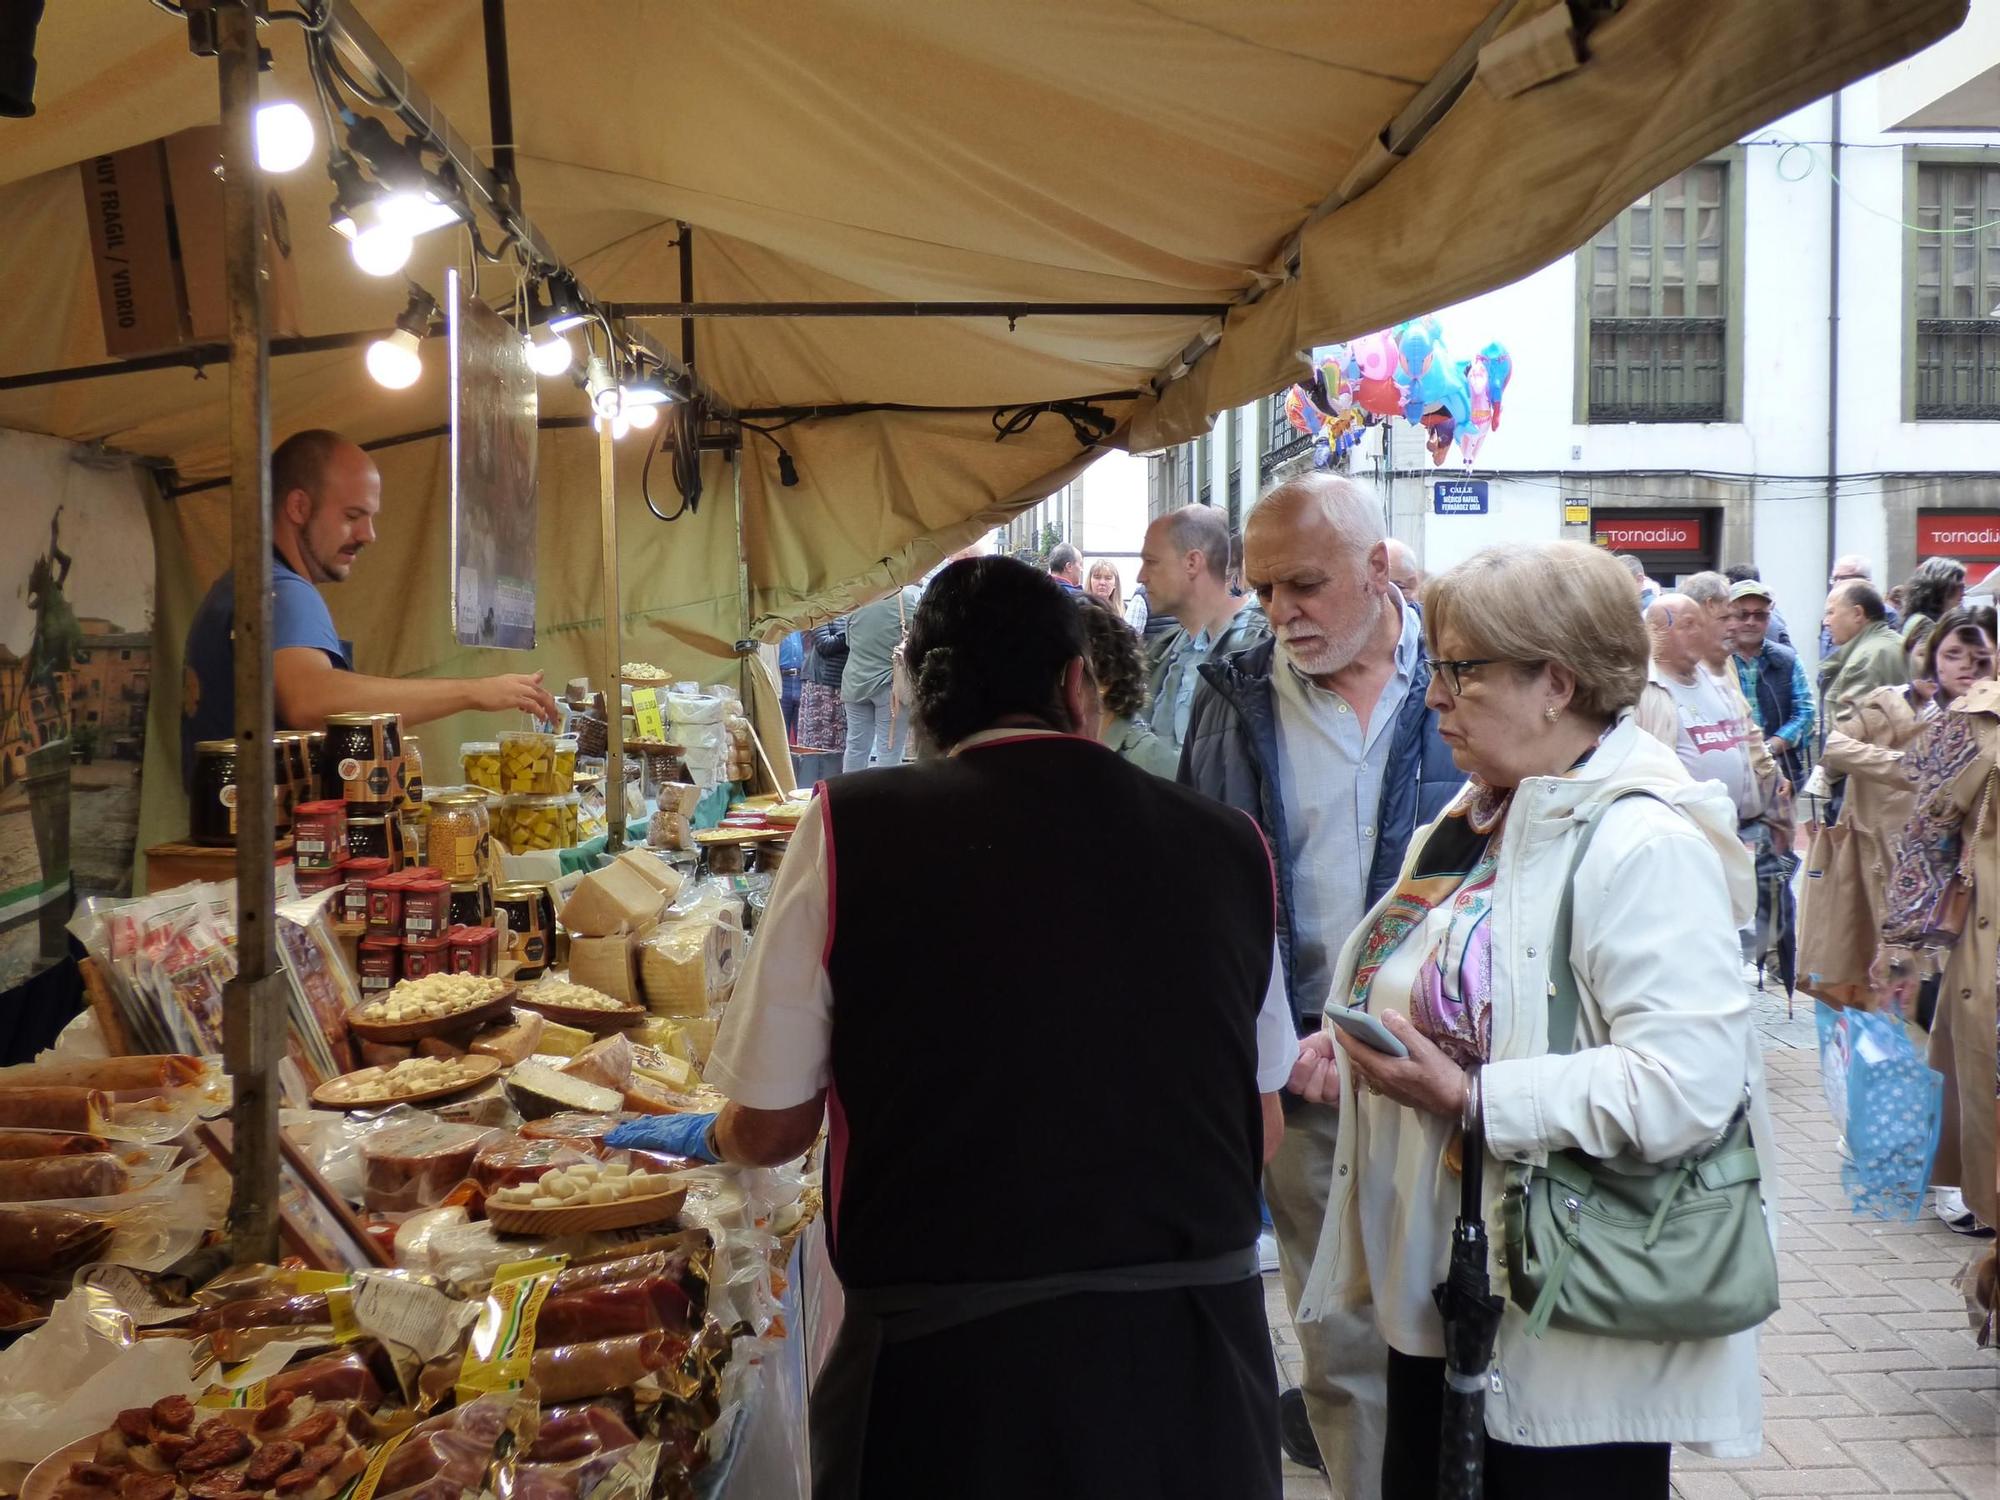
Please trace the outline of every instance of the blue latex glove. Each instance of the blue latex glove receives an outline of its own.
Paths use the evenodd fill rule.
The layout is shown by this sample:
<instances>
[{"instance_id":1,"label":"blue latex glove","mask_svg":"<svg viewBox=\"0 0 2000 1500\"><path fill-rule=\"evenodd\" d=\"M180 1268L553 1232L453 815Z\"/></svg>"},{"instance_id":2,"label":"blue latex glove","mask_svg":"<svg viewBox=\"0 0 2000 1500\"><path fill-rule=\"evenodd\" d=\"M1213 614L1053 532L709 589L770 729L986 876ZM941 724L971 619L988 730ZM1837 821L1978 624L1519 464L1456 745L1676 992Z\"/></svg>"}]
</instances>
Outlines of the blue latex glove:
<instances>
[{"instance_id":1,"label":"blue latex glove","mask_svg":"<svg viewBox=\"0 0 2000 1500\"><path fill-rule=\"evenodd\" d=\"M720 1161L712 1147L709 1136L719 1116L713 1112L650 1116L620 1124L604 1137L605 1144L611 1148L657 1151L713 1163Z\"/></svg>"}]
</instances>

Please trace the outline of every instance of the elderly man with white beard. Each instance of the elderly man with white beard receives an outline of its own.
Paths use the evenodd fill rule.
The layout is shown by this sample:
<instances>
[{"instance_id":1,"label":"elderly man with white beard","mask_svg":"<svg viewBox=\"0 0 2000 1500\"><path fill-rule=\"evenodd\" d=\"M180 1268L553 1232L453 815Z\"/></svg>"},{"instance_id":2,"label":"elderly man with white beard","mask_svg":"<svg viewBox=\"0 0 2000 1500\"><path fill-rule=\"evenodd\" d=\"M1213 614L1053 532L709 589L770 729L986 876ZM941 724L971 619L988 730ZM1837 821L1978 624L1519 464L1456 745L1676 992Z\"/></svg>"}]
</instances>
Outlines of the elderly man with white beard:
<instances>
[{"instance_id":1,"label":"elderly man with white beard","mask_svg":"<svg viewBox=\"0 0 2000 1500\"><path fill-rule=\"evenodd\" d=\"M1255 506L1244 527L1244 578L1266 610L1275 638L1202 667L1178 779L1253 816L1272 850L1279 903L1279 943L1295 1020L1302 1035L1317 1031L1340 949L1374 903L1394 887L1410 835L1441 812L1463 781L1424 701L1432 670L1423 650L1420 617L1392 583L1380 500L1353 480L1317 473L1279 485ZM1281 1396L1281 1431L1288 1457L1327 1470L1337 1497L1360 1500L1378 1489L1386 1402L1386 1347L1366 1313L1333 1313L1300 1330L1304 1385ZM1328 1198L1338 1120L1336 1110L1287 1095L1284 1140L1264 1176L1288 1303L1294 1311L1316 1248Z\"/></svg>"}]
</instances>

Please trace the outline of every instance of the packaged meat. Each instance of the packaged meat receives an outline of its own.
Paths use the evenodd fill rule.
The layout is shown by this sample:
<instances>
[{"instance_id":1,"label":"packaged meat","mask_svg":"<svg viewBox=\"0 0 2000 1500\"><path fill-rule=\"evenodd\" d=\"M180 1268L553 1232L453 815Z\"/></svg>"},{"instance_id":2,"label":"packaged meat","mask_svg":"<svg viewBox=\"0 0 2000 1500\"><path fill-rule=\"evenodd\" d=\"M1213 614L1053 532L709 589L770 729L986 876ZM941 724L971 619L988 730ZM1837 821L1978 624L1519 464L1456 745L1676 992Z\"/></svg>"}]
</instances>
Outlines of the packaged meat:
<instances>
[{"instance_id":1,"label":"packaged meat","mask_svg":"<svg viewBox=\"0 0 2000 1500\"><path fill-rule=\"evenodd\" d=\"M631 1388L650 1375L673 1364L686 1344L684 1339L659 1332L590 1342L536 1348L531 1365L532 1376L543 1400L557 1405Z\"/></svg>"},{"instance_id":2,"label":"packaged meat","mask_svg":"<svg viewBox=\"0 0 2000 1500\"><path fill-rule=\"evenodd\" d=\"M0 1203L36 1203L55 1199L108 1197L126 1191L131 1181L125 1165L113 1154L99 1154L0 1160Z\"/></svg>"},{"instance_id":3,"label":"packaged meat","mask_svg":"<svg viewBox=\"0 0 2000 1500\"><path fill-rule=\"evenodd\" d=\"M316 1402L353 1401L363 1410L374 1410L384 1400L384 1387L373 1366L379 1353L379 1345L352 1346L308 1360L270 1378L266 1386L266 1403L282 1395L313 1398Z\"/></svg>"},{"instance_id":4,"label":"packaged meat","mask_svg":"<svg viewBox=\"0 0 2000 1500\"><path fill-rule=\"evenodd\" d=\"M613 1034L590 1044L559 1069L561 1073L622 1093L632 1083L633 1051L631 1041L621 1034Z\"/></svg>"},{"instance_id":5,"label":"packaged meat","mask_svg":"<svg viewBox=\"0 0 2000 1500\"><path fill-rule=\"evenodd\" d=\"M622 1412L608 1401L544 1410L536 1439L516 1469L510 1500L640 1500L654 1492L653 1476L658 1463L658 1444L641 1442Z\"/></svg>"},{"instance_id":6,"label":"packaged meat","mask_svg":"<svg viewBox=\"0 0 2000 1500\"><path fill-rule=\"evenodd\" d=\"M600 1148L602 1138L624 1122L617 1116L576 1111L564 1111L522 1124L519 1134L526 1139L560 1138L578 1142L589 1142L594 1150Z\"/></svg>"},{"instance_id":7,"label":"packaged meat","mask_svg":"<svg viewBox=\"0 0 2000 1500\"><path fill-rule=\"evenodd\" d=\"M536 1438L524 1458L534 1464L563 1464L629 1446L638 1438L616 1407L606 1402L591 1402L568 1406L554 1406L543 1411Z\"/></svg>"},{"instance_id":8,"label":"packaged meat","mask_svg":"<svg viewBox=\"0 0 2000 1500\"><path fill-rule=\"evenodd\" d=\"M377 1213L409 1213L438 1205L458 1183L472 1175L473 1164L482 1147L495 1141L497 1133L480 1127L423 1119L380 1129L364 1139L360 1149L365 1207Z\"/></svg>"},{"instance_id":9,"label":"packaged meat","mask_svg":"<svg viewBox=\"0 0 2000 1500\"><path fill-rule=\"evenodd\" d=\"M689 1333L700 1317L685 1289L673 1278L662 1275L591 1287L564 1294L549 1294L536 1319L535 1335L538 1345L554 1346L659 1332Z\"/></svg>"},{"instance_id":10,"label":"packaged meat","mask_svg":"<svg viewBox=\"0 0 2000 1500\"><path fill-rule=\"evenodd\" d=\"M561 1138L529 1139L503 1138L488 1144L478 1151L472 1165L472 1177L487 1191L534 1182L552 1168L581 1164L595 1159L586 1142Z\"/></svg>"},{"instance_id":11,"label":"packaged meat","mask_svg":"<svg viewBox=\"0 0 2000 1500\"><path fill-rule=\"evenodd\" d=\"M270 1343L315 1338L332 1343L335 1333L334 1317L327 1293L309 1293L288 1297L247 1298L204 1309L189 1325L192 1331L209 1336L217 1357L230 1362L250 1358Z\"/></svg>"},{"instance_id":12,"label":"packaged meat","mask_svg":"<svg viewBox=\"0 0 2000 1500\"><path fill-rule=\"evenodd\" d=\"M498 1455L507 1448L510 1434L518 1434L532 1424L535 1404L517 1393L496 1393L483 1396L418 1424L389 1456L380 1473L373 1500L459 1500L463 1495L488 1489L505 1494L511 1487L511 1477L495 1483L488 1477Z\"/></svg>"},{"instance_id":13,"label":"packaged meat","mask_svg":"<svg viewBox=\"0 0 2000 1500\"><path fill-rule=\"evenodd\" d=\"M95 1089L107 1092L131 1092L189 1086L201 1082L204 1067L198 1057L170 1054L166 1055L112 1057L93 1059L57 1059L0 1068L0 1088L56 1086Z\"/></svg>"},{"instance_id":14,"label":"packaged meat","mask_svg":"<svg viewBox=\"0 0 2000 1500\"><path fill-rule=\"evenodd\" d=\"M44 1207L21 1207L0 1210L0 1272L45 1275L69 1271L99 1255L112 1239L113 1226L98 1216Z\"/></svg>"},{"instance_id":15,"label":"packaged meat","mask_svg":"<svg viewBox=\"0 0 2000 1500\"><path fill-rule=\"evenodd\" d=\"M526 1060L536 1049L544 1030L544 1018L534 1011L517 1008L512 1013L512 1019L482 1031L470 1043L469 1049L472 1053L496 1057L509 1067Z\"/></svg>"},{"instance_id":16,"label":"packaged meat","mask_svg":"<svg viewBox=\"0 0 2000 1500\"><path fill-rule=\"evenodd\" d=\"M0 1126L93 1133L99 1131L109 1118L109 1100L103 1091L75 1086L0 1086Z\"/></svg>"},{"instance_id":17,"label":"packaged meat","mask_svg":"<svg viewBox=\"0 0 2000 1500\"><path fill-rule=\"evenodd\" d=\"M0 1129L0 1160L13 1160L39 1157L101 1153L110 1149L105 1139L96 1135L58 1131L18 1129Z\"/></svg>"}]
</instances>

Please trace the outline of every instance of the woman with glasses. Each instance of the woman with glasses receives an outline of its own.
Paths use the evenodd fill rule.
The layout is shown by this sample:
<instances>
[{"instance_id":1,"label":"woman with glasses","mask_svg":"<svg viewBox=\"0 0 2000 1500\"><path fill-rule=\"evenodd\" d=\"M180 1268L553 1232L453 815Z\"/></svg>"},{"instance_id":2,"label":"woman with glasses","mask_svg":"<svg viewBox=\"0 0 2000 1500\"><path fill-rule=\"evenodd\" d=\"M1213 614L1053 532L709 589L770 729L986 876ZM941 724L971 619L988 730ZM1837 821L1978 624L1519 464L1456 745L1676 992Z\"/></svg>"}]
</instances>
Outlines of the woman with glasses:
<instances>
[{"instance_id":1,"label":"woman with glasses","mask_svg":"<svg viewBox=\"0 0 2000 1500\"><path fill-rule=\"evenodd\" d=\"M1483 1132L1485 1219L1497 1244L1506 1168L1570 1149L1636 1172L1656 1172L1715 1141L1748 1105L1757 1142L1768 1143L1760 1060L1747 993L1737 978L1737 929L1754 905L1753 875L1729 797L1714 783L1692 781L1673 752L1637 726L1630 713L1647 678L1649 644L1622 567L1603 551L1568 542L1491 548L1426 584L1426 629L1439 731L1470 782L1442 818L1412 840L1398 886L1372 908L1341 954L1329 1005L1365 1008L1408 1050L1400 1059L1332 1029L1304 1041L1291 1086L1310 1100L1339 1100L1341 1126L1328 1217L1299 1316L1372 1304L1390 1349L1385 1498L1435 1495L1445 1347L1432 1291L1445 1278L1466 1136ZM1518 1294L1507 1301L1485 1404L1488 1497L1614 1494L1625 1500L1668 1496L1670 1444L1736 1457L1761 1446L1755 1331L1675 1343L1608 1337L1556 1322L1536 1337ZM1579 998L1573 1052L1550 1053L1548 1003L1553 965L1569 965ZM1569 891L1574 935L1566 952L1551 951L1560 900ZM1504 1258L1495 1255L1495 1291L1508 1296ZM1572 875L1584 829L1602 823Z\"/></svg>"}]
</instances>

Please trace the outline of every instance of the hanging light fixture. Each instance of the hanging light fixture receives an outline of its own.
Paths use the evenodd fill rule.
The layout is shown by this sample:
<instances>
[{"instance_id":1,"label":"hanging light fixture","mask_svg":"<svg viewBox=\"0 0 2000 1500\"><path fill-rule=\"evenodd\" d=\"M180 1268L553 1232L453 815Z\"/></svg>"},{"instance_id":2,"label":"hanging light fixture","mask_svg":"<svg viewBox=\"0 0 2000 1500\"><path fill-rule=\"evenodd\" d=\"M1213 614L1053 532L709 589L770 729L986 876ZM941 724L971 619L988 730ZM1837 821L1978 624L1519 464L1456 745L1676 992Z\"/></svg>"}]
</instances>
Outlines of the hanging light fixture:
<instances>
[{"instance_id":1,"label":"hanging light fixture","mask_svg":"<svg viewBox=\"0 0 2000 1500\"><path fill-rule=\"evenodd\" d=\"M531 282L524 291L528 328L525 340L530 367L539 375L546 377L560 376L569 370L573 362L573 351L566 336L550 327L551 311L541 303Z\"/></svg>"},{"instance_id":2,"label":"hanging light fixture","mask_svg":"<svg viewBox=\"0 0 2000 1500\"><path fill-rule=\"evenodd\" d=\"M420 287L413 287L407 309L397 318L395 329L386 336L371 343L366 351L366 366L372 378L387 389L400 390L413 386L423 373L420 346L436 308L436 300Z\"/></svg>"},{"instance_id":3,"label":"hanging light fixture","mask_svg":"<svg viewBox=\"0 0 2000 1500\"><path fill-rule=\"evenodd\" d=\"M310 117L300 105L290 100L280 100L260 105L254 117L255 150L260 170L278 176L294 171L310 157L316 144L316 134Z\"/></svg>"},{"instance_id":4,"label":"hanging light fixture","mask_svg":"<svg viewBox=\"0 0 2000 1500\"><path fill-rule=\"evenodd\" d=\"M623 406L628 409L643 406L652 407L666 404L676 399L675 393L665 385L659 374L640 365L630 378L621 383L620 391Z\"/></svg>"},{"instance_id":5,"label":"hanging light fixture","mask_svg":"<svg viewBox=\"0 0 2000 1500\"><path fill-rule=\"evenodd\" d=\"M601 434L608 429L614 441L621 440L629 434L632 429L632 423L626 415L621 413L609 416L599 414L593 418L593 428Z\"/></svg>"},{"instance_id":6,"label":"hanging light fixture","mask_svg":"<svg viewBox=\"0 0 2000 1500\"><path fill-rule=\"evenodd\" d=\"M608 362L601 356L592 354L586 365L585 388L597 417L606 420L619 417L624 410L621 390Z\"/></svg>"},{"instance_id":7,"label":"hanging light fixture","mask_svg":"<svg viewBox=\"0 0 2000 1500\"><path fill-rule=\"evenodd\" d=\"M581 298L574 276L565 270L551 273L547 280L549 311L545 326L548 333L562 334L587 322L590 315Z\"/></svg>"},{"instance_id":8,"label":"hanging light fixture","mask_svg":"<svg viewBox=\"0 0 2000 1500\"><path fill-rule=\"evenodd\" d=\"M398 273L409 260L415 238L471 217L455 178L426 170L413 143L396 143L380 121L365 117L349 130L349 143L376 171L375 181L364 175L354 155L342 151L330 167L337 193L331 212L331 228L350 241L355 262L365 273L382 277Z\"/></svg>"},{"instance_id":9,"label":"hanging light fixture","mask_svg":"<svg viewBox=\"0 0 2000 1500\"><path fill-rule=\"evenodd\" d=\"M643 431L650 430L656 426L659 420L660 406L652 404L628 405L624 411L624 417L632 429Z\"/></svg>"}]
</instances>

